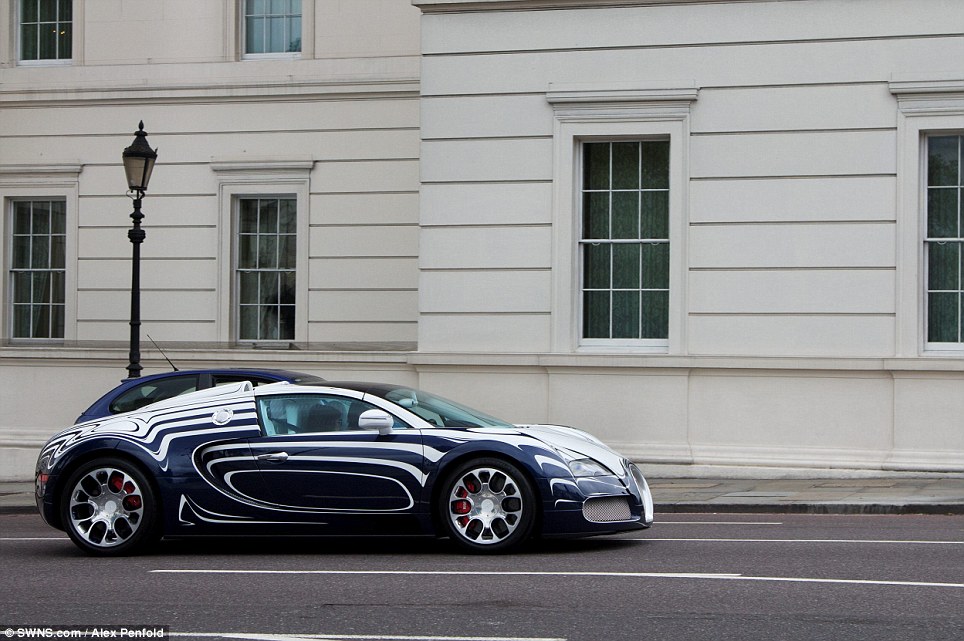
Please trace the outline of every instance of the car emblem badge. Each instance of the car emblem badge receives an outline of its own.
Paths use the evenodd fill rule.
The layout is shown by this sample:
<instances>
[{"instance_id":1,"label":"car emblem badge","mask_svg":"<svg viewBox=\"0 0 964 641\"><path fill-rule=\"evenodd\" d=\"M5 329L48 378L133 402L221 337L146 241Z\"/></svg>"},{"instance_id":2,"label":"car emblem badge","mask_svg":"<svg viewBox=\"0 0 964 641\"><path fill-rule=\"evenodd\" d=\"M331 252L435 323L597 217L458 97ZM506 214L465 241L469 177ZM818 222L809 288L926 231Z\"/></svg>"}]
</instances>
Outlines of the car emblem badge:
<instances>
[{"instance_id":1,"label":"car emblem badge","mask_svg":"<svg viewBox=\"0 0 964 641\"><path fill-rule=\"evenodd\" d=\"M223 408L218 410L213 414L212 419L215 424L220 426L226 424L230 421L233 416L233 411L229 409Z\"/></svg>"}]
</instances>

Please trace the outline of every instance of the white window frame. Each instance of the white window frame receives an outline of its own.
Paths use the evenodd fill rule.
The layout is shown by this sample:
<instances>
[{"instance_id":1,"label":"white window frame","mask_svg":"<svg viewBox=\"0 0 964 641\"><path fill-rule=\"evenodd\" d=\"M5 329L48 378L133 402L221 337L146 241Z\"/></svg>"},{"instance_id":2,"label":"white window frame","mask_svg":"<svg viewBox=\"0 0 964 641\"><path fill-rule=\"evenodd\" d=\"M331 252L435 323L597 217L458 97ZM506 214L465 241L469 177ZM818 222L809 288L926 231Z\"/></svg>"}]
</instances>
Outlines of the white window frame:
<instances>
[{"instance_id":1,"label":"white window frame","mask_svg":"<svg viewBox=\"0 0 964 641\"><path fill-rule=\"evenodd\" d=\"M932 343L927 342L927 268L924 248L927 229L926 186L927 137L935 135L964 135L964 75L936 75L929 78L914 78L896 77L890 81L890 91L897 98L898 112L898 203L897 222L898 244L897 307L897 357L932 356L951 356L959 358L964 354L964 344Z\"/></svg>"},{"instance_id":2,"label":"white window frame","mask_svg":"<svg viewBox=\"0 0 964 641\"><path fill-rule=\"evenodd\" d=\"M699 91L690 81L652 85L551 85L546 97L554 112L554 151L553 248L552 271L553 289L551 350L556 353L599 352L681 354L686 353L686 231L688 224L688 149L690 111ZM670 143L670 162L669 237L670 245L669 322L667 339L582 339L582 315L581 212L582 142L668 139Z\"/></svg>"},{"instance_id":3,"label":"white window frame","mask_svg":"<svg viewBox=\"0 0 964 641\"><path fill-rule=\"evenodd\" d=\"M41 67L68 66L77 63L79 55L83 47L83 34L81 29L83 22L83 2L72 1L71 12L71 49L69 58L30 60L21 60L21 43L22 31L21 26L22 22L21 9L22 0L13 0L13 24L12 29L3 29L2 33L14 33L13 42L12 60L15 60L18 66ZM4 18L0 17L1 24ZM0 28L5 25L0 24Z\"/></svg>"},{"instance_id":4,"label":"white window frame","mask_svg":"<svg viewBox=\"0 0 964 641\"><path fill-rule=\"evenodd\" d=\"M284 347L291 343L306 343L308 338L309 226L310 173L314 163L310 160L270 161L215 161L211 165L218 179L220 242L219 255L222 259L219 277L217 332L219 342L249 347ZM295 329L294 339L277 341L240 341L239 336L239 309L236 280L238 229L238 213L240 199L247 198L295 198L297 211Z\"/></svg>"},{"instance_id":5,"label":"white window frame","mask_svg":"<svg viewBox=\"0 0 964 641\"><path fill-rule=\"evenodd\" d=\"M282 52L248 53L246 49L247 27L245 8L246 0L238 0L236 6L237 16L236 20L238 36L237 45L238 57L242 60L288 60L312 57L305 52L309 41L313 44L309 46L313 53L314 27L314 0L302 0L301 27L301 49L297 52Z\"/></svg>"},{"instance_id":6,"label":"white window frame","mask_svg":"<svg viewBox=\"0 0 964 641\"><path fill-rule=\"evenodd\" d=\"M1 229L4 241L0 245L0 264L3 270L2 289L3 312L0 316L0 335L6 343L18 345L60 345L77 340L78 237L79 177L81 169L80 165L0 165L0 205L3 219ZM10 281L12 246L13 201L60 200L66 203L66 233L64 271L64 338L13 338L13 308Z\"/></svg>"},{"instance_id":7,"label":"white window frame","mask_svg":"<svg viewBox=\"0 0 964 641\"><path fill-rule=\"evenodd\" d=\"M232 268L233 272L232 293L236 302L232 305L234 312L234 330L237 343L243 345L256 345L270 343L289 343L295 338L263 339L241 338L241 313L243 305L241 301L241 272L249 270L243 269L239 265L241 242L240 223L242 202L247 201L276 200L295 200L296 214L295 240L296 246L295 265L293 269L285 270L279 267L269 271L276 273L287 271L293 271L295 276L296 289L300 279L297 269L297 240L298 236L297 215L297 201L294 194L287 193L253 195L249 194L235 195L233 206L233 220L234 226L232 232L234 239ZM260 300L257 304L258 308L267 307ZM295 323L297 326L297 300L295 306ZM256 273L263 273L262 269L254 269ZM280 329L281 320L280 315L278 319ZM259 230L258 237L262 235Z\"/></svg>"}]
</instances>

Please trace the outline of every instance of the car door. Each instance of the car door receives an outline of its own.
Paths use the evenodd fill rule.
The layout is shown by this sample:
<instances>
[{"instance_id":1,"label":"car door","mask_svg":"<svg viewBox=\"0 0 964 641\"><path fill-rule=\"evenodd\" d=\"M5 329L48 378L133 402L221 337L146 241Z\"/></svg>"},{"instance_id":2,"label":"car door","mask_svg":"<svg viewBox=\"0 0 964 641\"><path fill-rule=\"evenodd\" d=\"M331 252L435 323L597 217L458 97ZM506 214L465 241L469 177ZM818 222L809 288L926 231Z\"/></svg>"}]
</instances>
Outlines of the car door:
<instances>
[{"instance_id":1,"label":"car door","mask_svg":"<svg viewBox=\"0 0 964 641\"><path fill-rule=\"evenodd\" d=\"M290 392L258 396L258 404L263 436L247 441L261 471L267 495L276 507L301 511L350 514L407 513L414 511L420 500L425 479L421 432L397 420L391 433L383 435L374 430L358 429L358 416L365 410L382 408L362 399L363 393L347 391L332 394Z\"/></svg>"}]
</instances>

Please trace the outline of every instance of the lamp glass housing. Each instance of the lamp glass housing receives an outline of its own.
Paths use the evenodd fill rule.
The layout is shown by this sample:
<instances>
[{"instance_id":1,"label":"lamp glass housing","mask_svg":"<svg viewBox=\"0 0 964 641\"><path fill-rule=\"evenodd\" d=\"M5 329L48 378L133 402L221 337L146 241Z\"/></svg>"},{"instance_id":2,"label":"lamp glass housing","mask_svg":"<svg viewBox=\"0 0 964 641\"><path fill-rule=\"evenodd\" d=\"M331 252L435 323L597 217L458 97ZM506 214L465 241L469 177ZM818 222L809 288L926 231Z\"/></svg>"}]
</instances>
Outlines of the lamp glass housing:
<instances>
[{"instance_id":1,"label":"lamp glass housing","mask_svg":"<svg viewBox=\"0 0 964 641\"><path fill-rule=\"evenodd\" d=\"M141 122L138 130L135 134L135 139L131 145L124 150L122 156L129 189L136 192L146 192L157 156L157 151L149 146L147 142L147 134L143 128L143 122Z\"/></svg>"}]
</instances>

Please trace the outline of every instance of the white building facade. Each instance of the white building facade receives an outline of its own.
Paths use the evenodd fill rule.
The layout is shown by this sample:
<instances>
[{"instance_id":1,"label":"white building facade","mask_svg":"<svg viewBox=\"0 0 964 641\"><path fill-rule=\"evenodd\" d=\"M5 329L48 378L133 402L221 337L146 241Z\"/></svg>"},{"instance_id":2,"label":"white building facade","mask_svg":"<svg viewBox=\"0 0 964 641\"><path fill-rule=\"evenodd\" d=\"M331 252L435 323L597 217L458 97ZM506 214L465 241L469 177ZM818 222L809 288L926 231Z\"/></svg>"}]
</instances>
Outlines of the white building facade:
<instances>
[{"instance_id":1,"label":"white building facade","mask_svg":"<svg viewBox=\"0 0 964 641\"><path fill-rule=\"evenodd\" d=\"M334 379L380 379L418 385L519 422L556 422L584 427L641 462L964 471L964 4L953 0L783 0L696 2L685 0L221 0L203 3L170 1L1 0L0 5L0 199L3 209L3 341L0 347L0 476L28 479L38 444L124 375L130 282L129 202L119 158L141 118L160 157L144 205L143 328L181 368L241 364L299 369ZM158 351L144 341L146 372L167 368Z\"/></svg>"}]
</instances>

